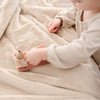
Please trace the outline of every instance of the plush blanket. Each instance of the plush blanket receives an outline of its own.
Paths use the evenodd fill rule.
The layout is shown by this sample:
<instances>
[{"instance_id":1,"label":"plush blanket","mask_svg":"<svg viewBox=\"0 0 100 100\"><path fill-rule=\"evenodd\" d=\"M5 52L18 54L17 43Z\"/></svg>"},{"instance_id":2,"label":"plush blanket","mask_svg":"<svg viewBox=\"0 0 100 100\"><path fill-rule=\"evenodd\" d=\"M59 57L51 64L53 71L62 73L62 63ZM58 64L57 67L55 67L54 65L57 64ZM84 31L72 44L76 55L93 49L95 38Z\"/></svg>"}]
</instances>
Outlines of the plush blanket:
<instances>
[{"instance_id":1,"label":"plush blanket","mask_svg":"<svg viewBox=\"0 0 100 100\"><path fill-rule=\"evenodd\" d=\"M69 0L0 0L0 100L100 100L100 73L97 66L93 60L91 58L77 66L73 68L69 69L59 69L52 65L48 63L44 65L39 66L29 71L25 72L18 72L17 68L16 67L14 53L17 50L27 50L31 49L31 48L41 44L45 44L47 46L54 43L60 45L66 45L72 41L77 38L77 34L74 29L75 28L68 28L63 26L58 33L59 34L53 34L49 33L46 27L47 23L55 17L58 12L71 6Z\"/></svg>"}]
</instances>

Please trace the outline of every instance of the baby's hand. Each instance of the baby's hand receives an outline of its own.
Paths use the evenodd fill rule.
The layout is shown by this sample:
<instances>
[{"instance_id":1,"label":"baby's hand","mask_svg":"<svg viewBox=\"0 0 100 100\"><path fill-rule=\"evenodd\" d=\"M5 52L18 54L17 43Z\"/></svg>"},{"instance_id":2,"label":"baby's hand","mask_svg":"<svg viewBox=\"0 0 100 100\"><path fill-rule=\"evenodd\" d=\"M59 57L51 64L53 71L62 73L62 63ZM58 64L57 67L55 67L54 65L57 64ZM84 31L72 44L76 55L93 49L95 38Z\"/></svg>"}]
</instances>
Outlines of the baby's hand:
<instances>
[{"instance_id":1,"label":"baby's hand","mask_svg":"<svg viewBox=\"0 0 100 100\"><path fill-rule=\"evenodd\" d=\"M43 60L47 60L47 52L45 46L44 48L40 47L34 47L36 48L32 48L31 50L25 52L24 55L24 59L27 63L28 61L28 64L37 65Z\"/></svg>"},{"instance_id":2,"label":"baby's hand","mask_svg":"<svg viewBox=\"0 0 100 100\"><path fill-rule=\"evenodd\" d=\"M47 25L47 29L52 33L56 33L60 28L60 26L61 26L63 21L62 20L61 18L57 18L52 21Z\"/></svg>"}]
</instances>

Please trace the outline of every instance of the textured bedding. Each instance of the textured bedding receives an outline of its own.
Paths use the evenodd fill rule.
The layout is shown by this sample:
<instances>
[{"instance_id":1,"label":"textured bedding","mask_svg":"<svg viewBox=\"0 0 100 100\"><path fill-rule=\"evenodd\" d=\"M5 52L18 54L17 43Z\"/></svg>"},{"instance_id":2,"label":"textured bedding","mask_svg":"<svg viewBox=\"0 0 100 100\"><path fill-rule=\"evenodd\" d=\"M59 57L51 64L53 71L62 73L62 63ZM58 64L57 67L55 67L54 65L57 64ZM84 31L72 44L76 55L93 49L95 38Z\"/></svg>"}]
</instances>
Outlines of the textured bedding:
<instances>
[{"instance_id":1,"label":"textured bedding","mask_svg":"<svg viewBox=\"0 0 100 100\"><path fill-rule=\"evenodd\" d=\"M46 27L47 23L55 17L58 12L64 9L67 9L71 5L69 1L70 0L0 0L0 100L100 100L100 73L98 69L98 67L90 57L87 61L86 61L75 67L70 69L59 69L52 65L48 63L44 65L39 66L30 70L26 72L18 72L17 68L16 67L14 53L17 50L27 50L31 49L31 48L41 44L45 44L47 46L54 43L55 44L62 45L66 44L66 45L78 37L76 32L75 32L74 28L68 28L63 26L58 33L59 34L53 34L49 33Z\"/></svg>"}]
</instances>

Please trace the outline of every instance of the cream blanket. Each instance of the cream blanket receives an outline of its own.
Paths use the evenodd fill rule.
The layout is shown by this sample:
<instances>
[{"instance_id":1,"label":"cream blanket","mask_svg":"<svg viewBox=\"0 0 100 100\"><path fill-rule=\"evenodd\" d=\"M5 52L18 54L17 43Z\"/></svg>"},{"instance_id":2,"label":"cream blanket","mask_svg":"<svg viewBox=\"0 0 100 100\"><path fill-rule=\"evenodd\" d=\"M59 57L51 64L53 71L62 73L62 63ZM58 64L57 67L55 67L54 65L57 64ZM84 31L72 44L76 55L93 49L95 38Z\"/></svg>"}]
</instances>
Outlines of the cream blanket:
<instances>
[{"instance_id":1,"label":"cream blanket","mask_svg":"<svg viewBox=\"0 0 100 100\"><path fill-rule=\"evenodd\" d=\"M44 44L48 46L53 43L55 43L59 45L63 45L68 43L72 41L73 39L77 38L77 32L76 34L73 28L67 29L66 27L62 27L58 34L53 34L49 33L46 27L47 23L52 19L54 18L57 13L66 7L70 7L69 0L15 0L0 0L0 100L100 100L100 82L99 77L100 79L100 73L97 66L92 60L93 59L89 59L85 62L74 68L65 70L56 68L56 66L53 66L49 64L46 64L35 68L27 72L23 72L19 73L16 68L15 65L14 53L17 49L24 50L28 50L31 48L40 44Z\"/></svg>"}]
</instances>

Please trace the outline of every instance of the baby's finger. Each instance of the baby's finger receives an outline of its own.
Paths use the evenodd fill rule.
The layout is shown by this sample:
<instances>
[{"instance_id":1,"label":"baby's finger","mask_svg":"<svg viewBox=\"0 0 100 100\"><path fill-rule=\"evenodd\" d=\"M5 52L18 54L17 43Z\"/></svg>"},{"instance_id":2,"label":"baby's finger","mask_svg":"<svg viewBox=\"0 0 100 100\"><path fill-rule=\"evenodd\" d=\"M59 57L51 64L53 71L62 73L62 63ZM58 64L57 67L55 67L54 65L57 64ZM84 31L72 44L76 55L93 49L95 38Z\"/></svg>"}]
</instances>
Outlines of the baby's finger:
<instances>
[{"instance_id":1,"label":"baby's finger","mask_svg":"<svg viewBox=\"0 0 100 100\"><path fill-rule=\"evenodd\" d=\"M59 29L59 27L55 27L54 30L54 32L57 32Z\"/></svg>"},{"instance_id":2,"label":"baby's finger","mask_svg":"<svg viewBox=\"0 0 100 100\"><path fill-rule=\"evenodd\" d=\"M27 62L28 63L28 67L22 67L18 68L18 71L21 72L27 71L31 69L40 65L46 64L48 62L44 60L42 61L37 65L29 64L31 63Z\"/></svg>"},{"instance_id":3,"label":"baby's finger","mask_svg":"<svg viewBox=\"0 0 100 100\"><path fill-rule=\"evenodd\" d=\"M52 32L54 31L55 27L56 26L53 26L49 28L49 31Z\"/></svg>"},{"instance_id":4,"label":"baby's finger","mask_svg":"<svg viewBox=\"0 0 100 100\"><path fill-rule=\"evenodd\" d=\"M35 68L35 66L31 64L28 62L27 61L28 67L22 67L18 68L19 73L20 72L24 72L29 70L33 68L34 66Z\"/></svg>"},{"instance_id":5,"label":"baby's finger","mask_svg":"<svg viewBox=\"0 0 100 100\"><path fill-rule=\"evenodd\" d=\"M59 27L55 27L52 31L52 33L56 33L59 29Z\"/></svg>"}]
</instances>

